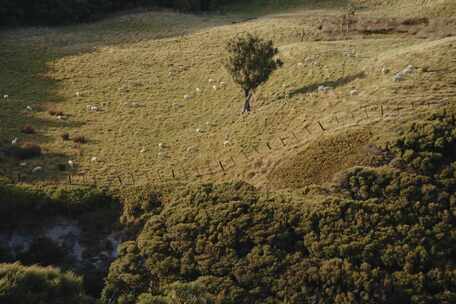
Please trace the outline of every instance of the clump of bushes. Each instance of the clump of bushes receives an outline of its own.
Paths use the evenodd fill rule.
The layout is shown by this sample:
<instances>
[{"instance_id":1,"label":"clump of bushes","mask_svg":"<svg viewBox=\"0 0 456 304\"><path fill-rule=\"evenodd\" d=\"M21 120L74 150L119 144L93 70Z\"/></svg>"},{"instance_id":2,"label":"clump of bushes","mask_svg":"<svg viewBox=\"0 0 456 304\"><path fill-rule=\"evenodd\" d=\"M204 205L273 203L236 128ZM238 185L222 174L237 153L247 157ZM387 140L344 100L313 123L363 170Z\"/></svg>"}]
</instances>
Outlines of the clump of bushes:
<instances>
[{"instance_id":1,"label":"clump of bushes","mask_svg":"<svg viewBox=\"0 0 456 304\"><path fill-rule=\"evenodd\" d=\"M44 190L36 189L26 185L16 185L6 180L0 180L0 216L4 227L21 225L20 223L38 219L61 215L72 218L76 218L80 220L93 213L98 214L102 214L105 219L101 224L109 228L111 224L119 220L121 206L119 200L110 193L90 187L85 187L66 189L61 188ZM98 223L92 223L93 226Z\"/></svg>"},{"instance_id":2,"label":"clump of bushes","mask_svg":"<svg viewBox=\"0 0 456 304\"><path fill-rule=\"evenodd\" d=\"M94 303L94 301L85 295L82 286L82 279L71 272L62 272L57 269L49 267L45 268L36 266L25 267L18 263L13 264L0 264L0 303L11 304L27 304L36 303L59 304L63 303L72 304L85 304Z\"/></svg>"},{"instance_id":3,"label":"clump of bushes","mask_svg":"<svg viewBox=\"0 0 456 304\"><path fill-rule=\"evenodd\" d=\"M189 295L208 303L449 303L456 301L455 271L456 243L456 157L453 149L456 142L453 114L444 113L433 117L419 126L415 125L391 147L391 152L404 163L403 169L390 166L374 169L358 167L347 171L339 180L339 191L324 201L306 205L278 196L267 200L261 199L253 187L244 183L232 183L221 185L206 185L188 190L179 197L150 211L139 210L146 220L137 239L123 244L119 257L111 266L102 298L103 304L115 299L114 303L172 303L171 299L186 303ZM437 158L429 157L429 153L439 154Z\"/></svg>"},{"instance_id":4,"label":"clump of bushes","mask_svg":"<svg viewBox=\"0 0 456 304\"><path fill-rule=\"evenodd\" d=\"M21 130L22 133L27 134L35 134L36 132L34 128L30 125L25 125Z\"/></svg>"},{"instance_id":5,"label":"clump of bushes","mask_svg":"<svg viewBox=\"0 0 456 304\"><path fill-rule=\"evenodd\" d=\"M130 0L81 0L77 1L71 0L43 0L39 1L19 0L3 0L0 6L0 25L5 25L10 24L15 25L19 24L34 25L44 24L47 25L54 25L83 22L95 20L105 15L110 12L144 6L159 6L172 8L185 11L207 11L215 8L221 4L230 2L227 0Z\"/></svg>"},{"instance_id":6,"label":"clump of bushes","mask_svg":"<svg viewBox=\"0 0 456 304\"><path fill-rule=\"evenodd\" d=\"M64 115L63 111L58 110L54 108L48 110L49 115L54 116L62 116Z\"/></svg>"}]
</instances>

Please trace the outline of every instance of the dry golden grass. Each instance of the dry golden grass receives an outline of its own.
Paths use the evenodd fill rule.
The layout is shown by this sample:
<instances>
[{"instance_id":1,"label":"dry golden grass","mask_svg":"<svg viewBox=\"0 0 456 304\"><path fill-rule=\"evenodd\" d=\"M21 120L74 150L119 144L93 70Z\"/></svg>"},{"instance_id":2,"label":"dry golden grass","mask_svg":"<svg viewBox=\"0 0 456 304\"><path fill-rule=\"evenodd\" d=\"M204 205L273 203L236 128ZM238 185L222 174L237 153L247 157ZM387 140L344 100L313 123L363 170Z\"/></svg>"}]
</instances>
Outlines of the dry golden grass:
<instances>
[{"instance_id":1,"label":"dry golden grass","mask_svg":"<svg viewBox=\"0 0 456 304\"><path fill-rule=\"evenodd\" d=\"M298 186L327 179L339 170L364 159L363 150L367 140L381 144L390 139L394 132L433 108L455 100L456 41L453 37L442 39L432 35L424 39L408 33L395 33L378 35L347 35L346 39L314 35L321 18L339 18L343 12L340 6L332 7L328 4L312 11L298 10L294 13L267 16L245 22L238 16L195 16L164 12L146 12L114 17L98 23L50 29L19 29L2 33L0 46L0 95L7 94L11 97L2 101L0 142L7 143L17 136L22 141L32 141L42 146L46 154L22 167L12 161L3 161L0 165L6 175L30 175L33 166L43 166L45 173L36 178L44 182L67 179L57 165L73 159L79 173L110 187L121 186L118 177L138 184L171 182L181 183L243 179L260 186L276 178L277 173L289 169L294 172L274 185L278 187ZM267 84L258 90L253 114L241 116L241 94L222 67L225 41L246 30L275 41L285 65ZM402 82L392 82L392 75L409 64L416 66L418 70ZM80 145L60 139L64 132L85 137L88 144ZM22 135L19 128L26 124L32 125L38 134ZM368 128L373 134L358 142L351 134L362 134ZM318 92L319 85L330 85L335 89L327 93ZM56 108L66 115L60 119L48 111ZM362 12L364 18L374 17L377 9ZM296 168L309 168L310 172L300 175ZM352 143L352 149L336 149L341 145ZM386 65L392 72L385 75L380 70ZM327 150L317 147L319 142L329 146ZM24 110L27 105L32 105L34 112ZM321 123L328 131L322 132L317 122ZM349 94L354 88L360 93L355 96ZM323 173L316 170L325 163ZM308 154L318 159L307 160ZM96 110L88 110L87 106L95 106ZM348 161L340 163L346 154Z\"/></svg>"}]
</instances>

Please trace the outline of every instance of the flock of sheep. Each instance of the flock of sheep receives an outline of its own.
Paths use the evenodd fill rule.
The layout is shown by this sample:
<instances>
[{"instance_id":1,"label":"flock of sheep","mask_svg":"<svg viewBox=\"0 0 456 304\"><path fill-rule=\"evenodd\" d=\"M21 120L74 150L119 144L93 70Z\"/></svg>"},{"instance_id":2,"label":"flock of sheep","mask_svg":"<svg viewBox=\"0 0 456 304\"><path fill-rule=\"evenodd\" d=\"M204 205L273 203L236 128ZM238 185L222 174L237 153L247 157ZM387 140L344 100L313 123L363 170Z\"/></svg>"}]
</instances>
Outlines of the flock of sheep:
<instances>
[{"instance_id":1,"label":"flock of sheep","mask_svg":"<svg viewBox=\"0 0 456 304\"><path fill-rule=\"evenodd\" d=\"M395 74L392 78L393 81L396 82L404 80L406 76L414 72L415 68L411 65L409 65L404 69ZM208 81L214 91L220 88L224 88L226 84L222 81L218 83L213 79L209 79ZM333 89L332 87L323 85L318 86L318 91L325 93ZM93 105L87 105L86 107L87 111L94 112L100 111L100 107ZM160 151L158 154L160 156L164 156L164 150L168 147L163 143L159 143L158 147ZM31 173L38 173L43 171L43 167L37 166L32 169ZM76 166L75 161L69 160L67 164L73 170ZM17 145L20 139L16 137L11 140L11 145ZM187 94L183 97L186 102L191 99L193 95ZM350 95L354 96L359 94L358 90L350 90ZM225 139L223 143L224 147L231 145L230 140ZM389 69L382 67L382 73L387 74L389 73ZM197 95L203 92L198 86L195 90ZM194 130L198 133L202 133L205 131L201 128L197 128ZM195 150L194 146L187 148L187 153ZM30 106L26 106L26 110L31 112L34 109ZM3 97L4 100L8 100L10 95L4 94ZM19 165L23 167L27 166L27 162L21 162ZM76 92L75 94L78 98L83 96L80 92ZM97 162L97 157L92 157L90 162ZM63 119L63 115L58 115L56 119ZM146 149L142 147L140 153L145 153ZM305 66L301 62L296 65L299 67Z\"/></svg>"}]
</instances>

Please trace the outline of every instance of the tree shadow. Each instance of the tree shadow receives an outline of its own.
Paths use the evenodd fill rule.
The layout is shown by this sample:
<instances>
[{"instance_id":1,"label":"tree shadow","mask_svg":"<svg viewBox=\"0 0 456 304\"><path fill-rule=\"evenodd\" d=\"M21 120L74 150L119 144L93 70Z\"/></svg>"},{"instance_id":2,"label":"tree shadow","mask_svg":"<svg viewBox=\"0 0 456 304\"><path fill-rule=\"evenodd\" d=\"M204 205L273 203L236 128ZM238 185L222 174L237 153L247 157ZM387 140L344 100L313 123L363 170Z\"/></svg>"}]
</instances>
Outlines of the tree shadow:
<instances>
[{"instance_id":1,"label":"tree shadow","mask_svg":"<svg viewBox=\"0 0 456 304\"><path fill-rule=\"evenodd\" d=\"M366 76L365 72L360 72L355 74L346 76L339 79L316 83L304 86L300 88L295 89L290 92L289 95L291 97L296 96L294 95L306 94L318 91L319 87L322 86L329 87L334 89L348 84L352 82L357 79L362 79L366 77Z\"/></svg>"}]
</instances>

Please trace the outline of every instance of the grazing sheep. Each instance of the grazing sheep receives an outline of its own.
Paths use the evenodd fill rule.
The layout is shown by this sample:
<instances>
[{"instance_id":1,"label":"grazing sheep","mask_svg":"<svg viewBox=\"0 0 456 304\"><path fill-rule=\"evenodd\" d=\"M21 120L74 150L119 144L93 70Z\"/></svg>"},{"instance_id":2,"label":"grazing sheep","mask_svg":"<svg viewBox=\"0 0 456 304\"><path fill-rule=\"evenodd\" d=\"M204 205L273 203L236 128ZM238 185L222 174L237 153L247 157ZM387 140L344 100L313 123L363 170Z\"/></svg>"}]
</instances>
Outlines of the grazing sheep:
<instances>
[{"instance_id":1,"label":"grazing sheep","mask_svg":"<svg viewBox=\"0 0 456 304\"><path fill-rule=\"evenodd\" d=\"M331 90L332 88L328 86L321 85L318 87L318 91L321 92L327 92Z\"/></svg>"},{"instance_id":2,"label":"grazing sheep","mask_svg":"<svg viewBox=\"0 0 456 304\"><path fill-rule=\"evenodd\" d=\"M198 128L195 130L197 133L201 133L204 131L202 129Z\"/></svg>"},{"instance_id":3,"label":"grazing sheep","mask_svg":"<svg viewBox=\"0 0 456 304\"><path fill-rule=\"evenodd\" d=\"M196 91L197 93L201 93L201 89L200 88L196 88Z\"/></svg>"},{"instance_id":4,"label":"grazing sheep","mask_svg":"<svg viewBox=\"0 0 456 304\"><path fill-rule=\"evenodd\" d=\"M11 144L14 145L16 145L18 141L18 138L16 137L12 140Z\"/></svg>"},{"instance_id":5,"label":"grazing sheep","mask_svg":"<svg viewBox=\"0 0 456 304\"><path fill-rule=\"evenodd\" d=\"M190 95L184 95L184 100L188 100L192 98L191 97Z\"/></svg>"},{"instance_id":6,"label":"grazing sheep","mask_svg":"<svg viewBox=\"0 0 456 304\"><path fill-rule=\"evenodd\" d=\"M360 94L359 93L358 90L354 89L350 91L350 95L352 96L356 96Z\"/></svg>"},{"instance_id":7,"label":"grazing sheep","mask_svg":"<svg viewBox=\"0 0 456 304\"><path fill-rule=\"evenodd\" d=\"M73 169L74 167L74 162L71 160L69 160L68 163L69 167Z\"/></svg>"},{"instance_id":8,"label":"grazing sheep","mask_svg":"<svg viewBox=\"0 0 456 304\"><path fill-rule=\"evenodd\" d=\"M19 164L22 168L23 167L27 166L27 163L26 162L22 162Z\"/></svg>"},{"instance_id":9,"label":"grazing sheep","mask_svg":"<svg viewBox=\"0 0 456 304\"><path fill-rule=\"evenodd\" d=\"M404 74L408 74L413 72L414 71L414 67L412 65L408 65L402 72Z\"/></svg>"},{"instance_id":10,"label":"grazing sheep","mask_svg":"<svg viewBox=\"0 0 456 304\"><path fill-rule=\"evenodd\" d=\"M224 87L225 86L225 82L221 81L223 82L220 82L220 87Z\"/></svg>"},{"instance_id":11,"label":"grazing sheep","mask_svg":"<svg viewBox=\"0 0 456 304\"><path fill-rule=\"evenodd\" d=\"M209 79L209 83L211 84L215 82L215 80L213 79Z\"/></svg>"},{"instance_id":12,"label":"grazing sheep","mask_svg":"<svg viewBox=\"0 0 456 304\"><path fill-rule=\"evenodd\" d=\"M77 92L75 93L76 97L80 97L81 96L80 92Z\"/></svg>"},{"instance_id":13,"label":"grazing sheep","mask_svg":"<svg viewBox=\"0 0 456 304\"><path fill-rule=\"evenodd\" d=\"M217 90L217 86L215 84L213 87L214 90Z\"/></svg>"},{"instance_id":14,"label":"grazing sheep","mask_svg":"<svg viewBox=\"0 0 456 304\"><path fill-rule=\"evenodd\" d=\"M43 171L43 168L40 166L38 166L32 169L32 173L37 173Z\"/></svg>"},{"instance_id":15,"label":"grazing sheep","mask_svg":"<svg viewBox=\"0 0 456 304\"><path fill-rule=\"evenodd\" d=\"M159 143L158 145L160 149L164 149L165 147L166 146L162 143Z\"/></svg>"},{"instance_id":16,"label":"grazing sheep","mask_svg":"<svg viewBox=\"0 0 456 304\"><path fill-rule=\"evenodd\" d=\"M95 112L97 112L99 110L97 106L87 105L87 107L86 107L88 111Z\"/></svg>"},{"instance_id":17,"label":"grazing sheep","mask_svg":"<svg viewBox=\"0 0 456 304\"><path fill-rule=\"evenodd\" d=\"M62 115L58 115L57 118L59 120L63 120L63 116Z\"/></svg>"},{"instance_id":18,"label":"grazing sheep","mask_svg":"<svg viewBox=\"0 0 456 304\"><path fill-rule=\"evenodd\" d=\"M303 67L305 65L301 62L300 62L296 65L299 67Z\"/></svg>"},{"instance_id":19,"label":"grazing sheep","mask_svg":"<svg viewBox=\"0 0 456 304\"><path fill-rule=\"evenodd\" d=\"M144 149L143 147L140 151L140 153L145 153L146 151L145 147Z\"/></svg>"},{"instance_id":20,"label":"grazing sheep","mask_svg":"<svg viewBox=\"0 0 456 304\"><path fill-rule=\"evenodd\" d=\"M230 145L230 141L229 140L225 140L223 144L224 144L224 147L226 147Z\"/></svg>"},{"instance_id":21,"label":"grazing sheep","mask_svg":"<svg viewBox=\"0 0 456 304\"><path fill-rule=\"evenodd\" d=\"M387 74L391 71L386 67L383 67L381 71L383 74Z\"/></svg>"},{"instance_id":22,"label":"grazing sheep","mask_svg":"<svg viewBox=\"0 0 456 304\"><path fill-rule=\"evenodd\" d=\"M9 97L9 95L5 95L7 94L3 95L4 100L5 99L8 99Z\"/></svg>"},{"instance_id":23,"label":"grazing sheep","mask_svg":"<svg viewBox=\"0 0 456 304\"><path fill-rule=\"evenodd\" d=\"M31 111L33 110L31 106L27 106L26 109L26 110Z\"/></svg>"},{"instance_id":24,"label":"grazing sheep","mask_svg":"<svg viewBox=\"0 0 456 304\"><path fill-rule=\"evenodd\" d=\"M402 81L404 79L404 75L402 73L398 73L393 76L393 81L398 82L398 81Z\"/></svg>"}]
</instances>

